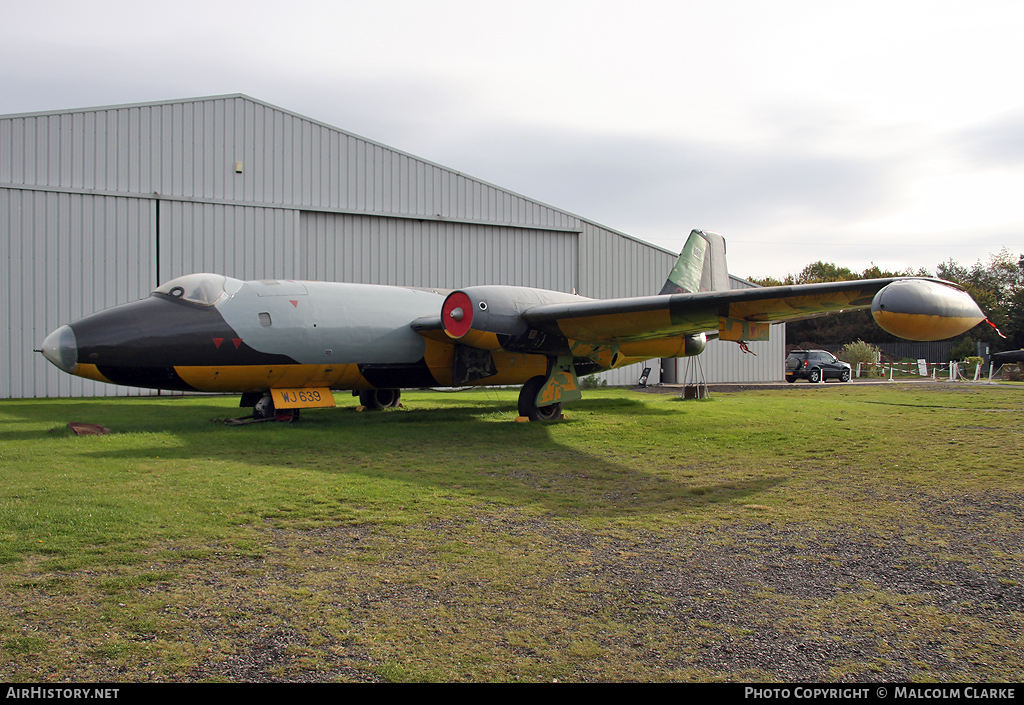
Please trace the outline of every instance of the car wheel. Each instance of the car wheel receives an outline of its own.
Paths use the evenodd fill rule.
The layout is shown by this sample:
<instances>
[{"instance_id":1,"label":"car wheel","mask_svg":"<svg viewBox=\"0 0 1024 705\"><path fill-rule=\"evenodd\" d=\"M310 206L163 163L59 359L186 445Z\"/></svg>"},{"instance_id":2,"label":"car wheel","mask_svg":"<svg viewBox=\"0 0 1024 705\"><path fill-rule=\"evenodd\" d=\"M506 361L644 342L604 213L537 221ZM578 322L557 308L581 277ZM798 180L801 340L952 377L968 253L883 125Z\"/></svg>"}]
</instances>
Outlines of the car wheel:
<instances>
[{"instance_id":1,"label":"car wheel","mask_svg":"<svg viewBox=\"0 0 1024 705\"><path fill-rule=\"evenodd\" d=\"M789 383L795 383L796 379L796 375L786 375L786 381Z\"/></svg>"},{"instance_id":2,"label":"car wheel","mask_svg":"<svg viewBox=\"0 0 1024 705\"><path fill-rule=\"evenodd\" d=\"M851 373L850 369L844 368L840 376L840 381L845 383L850 381L851 377Z\"/></svg>"},{"instance_id":3,"label":"car wheel","mask_svg":"<svg viewBox=\"0 0 1024 705\"><path fill-rule=\"evenodd\" d=\"M821 376L822 374L820 369L814 369L809 372L808 379L809 383L817 383L821 381Z\"/></svg>"}]
</instances>

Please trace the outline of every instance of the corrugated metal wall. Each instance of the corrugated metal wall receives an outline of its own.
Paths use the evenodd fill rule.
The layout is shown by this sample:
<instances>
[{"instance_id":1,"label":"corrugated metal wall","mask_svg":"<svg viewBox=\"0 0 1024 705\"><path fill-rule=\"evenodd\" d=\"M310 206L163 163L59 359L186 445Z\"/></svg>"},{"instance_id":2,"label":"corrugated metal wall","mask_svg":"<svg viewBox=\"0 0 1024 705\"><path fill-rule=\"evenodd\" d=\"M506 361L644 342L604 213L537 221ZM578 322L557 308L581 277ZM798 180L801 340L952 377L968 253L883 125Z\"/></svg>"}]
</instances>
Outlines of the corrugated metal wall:
<instances>
[{"instance_id":1,"label":"corrugated metal wall","mask_svg":"<svg viewBox=\"0 0 1024 705\"><path fill-rule=\"evenodd\" d=\"M303 212L300 221L302 260L299 276L304 279L450 288L487 284L527 286L570 292L577 286L577 235L573 233L464 223L422 222L406 219L311 212Z\"/></svg>"},{"instance_id":2,"label":"corrugated metal wall","mask_svg":"<svg viewBox=\"0 0 1024 705\"><path fill-rule=\"evenodd\" d=\"M232 96L0 117L0 245L7 253L3 273L8 295L0 311L10 365L0 384L0 397L125 394L127 390L67 377L30 351L53 329L92 311L144 297L157 283L193 271L213 271L241 278L307 278L419 286L455 287L489 283L535 286L605 298L654 294L659 290L676 257L671 253L498 187L245 96ZM635 384L641 366L605 373L611 384ZM654 361L651 382L657 381L659 365Z\"/></svg>"},{"instance_id":3,"label":"corrugated metal wall","mask_svg":"<svg viewBox=\"0 0 1024 705\"><path fill-rule=\"evenodd\" d=\"M152 200L16 190L0 188L0 246L4 255L0 264L0 291L4 292L0 308L0 329L8 332L1 344L6 363L0 376L0 398L126 394L127 390L61 373L32 350L39 347L46 335L60 325L98 310L147 296L155 276L155 257L150 236L155 221L155 206Z\"/></svg>"},{"instance_id":4,"label":"corrugated metal wall","mask_svg":"<svg viewBox=\"0 0 1024 705\"><path fill-rule=\"evenodd\" d=\"M614 298L657 294L664 284L678 256L640 242L624 237L614 237L610 231L590 223L583 222L580 240L580 295L596 298Z\"/></svg>"},{"instance_id":5,"label":"corrugated metal wall","mask_svg":"<svg viewBox=\"0 0 1024 705\"><path fill-rule=\"evenodd\" d=\"M194 272L207 271L243 279L299 278L300 264L299 240L297 236L299 212L288 209L160 200L159 206L159 282Z\"/></svg>"},{"instance_id":6,"label":"corrugated metal wall","mask_svg":"<svg viewBox=\"0 0 1024 705\"><path fill-rule=\"evenodd\" d=\"M710 383L783 381L784 377L785 352L784 347L784 331L778 326L772 326L772 340L761 342L751 342L747 344L751 353L745 353L735 342L716 340L709 341L706 350L700 357L706 379ZM677 364L677 382L682 383L686 359L678 359Z\"/></svg>"},{"instance_id":7,"label":"corrugated metal wall","mask_svg":"<svg viewBox=\"0 0 1024 705\"><path fill-rule=\"evenodd\" d=\"M908 358L916 360L924 359L930 362L945 362L949 360L952 350L958 343L951 341L918 342L910 341L899 341L901 342L876 344L881 351L898 359Z\"/></svg>"}]
</instances>

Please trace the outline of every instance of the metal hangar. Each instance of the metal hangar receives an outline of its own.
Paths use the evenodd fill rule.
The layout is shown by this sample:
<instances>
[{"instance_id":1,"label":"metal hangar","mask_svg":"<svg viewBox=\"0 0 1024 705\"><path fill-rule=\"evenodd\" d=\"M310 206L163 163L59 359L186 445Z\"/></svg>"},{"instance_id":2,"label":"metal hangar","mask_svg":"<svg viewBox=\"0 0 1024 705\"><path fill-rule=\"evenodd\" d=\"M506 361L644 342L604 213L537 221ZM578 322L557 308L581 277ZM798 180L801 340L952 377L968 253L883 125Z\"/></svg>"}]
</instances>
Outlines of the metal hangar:
<instances>
[{"instance_id":1,"label":"metal hangar","mask_svg":"<svg viewBox=\"0 0 1024 705\"><path fill-rule=\"evenodd\" d=\"M8 364L0 374L0 398L149 394L62 374L32 350L56 327L107 307L146 297L159 283L187 273L209 271L244 279L306 279L452 288L484 284L504 284L548 288L600 299L657 294L677 254L502 188L249 97L237 94L182 100L0 116L0 293L0 329L8 332L0 348ZM735 344L713 341L700 357L709 381L781 380L784 336L778 330L768 342L750 344L757 356L743 355ZM636 383L639 365L604 373L610 384ZM681 382L685 360L665 360ZM650 382L660 380L655 359ZM733 287L753 286L734 277Z\"/></svg>"}]
</instances>

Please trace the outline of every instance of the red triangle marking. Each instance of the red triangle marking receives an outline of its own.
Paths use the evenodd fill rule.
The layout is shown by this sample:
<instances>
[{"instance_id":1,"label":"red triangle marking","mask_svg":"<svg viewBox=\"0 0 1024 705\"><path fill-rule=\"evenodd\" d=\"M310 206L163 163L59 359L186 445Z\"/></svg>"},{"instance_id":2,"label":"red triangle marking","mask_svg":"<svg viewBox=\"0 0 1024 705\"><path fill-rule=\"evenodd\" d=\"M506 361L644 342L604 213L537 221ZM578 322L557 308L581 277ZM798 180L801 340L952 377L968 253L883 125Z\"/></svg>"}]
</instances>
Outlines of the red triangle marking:
<instances>
[{"instance_id":1,"label":"red triangle marking","mask_svg":"<svg viewBox=\"0 0 1024 705\"><path fill-rule=\"evenodd\" d=\"M223 341L223 338L213 338L213 341L215 345L218 349Z\"/></svg>"},{"instance_id":2,"label":"red triangle marking","mask_svg":"<svg viewBox=\"0 0 1024 705\"><path fill-rule=\"evenodd\" d=\"M297 308L298 301L296 300L289 300L293 307Z\"/></svg>"},{"instance_id":3,"label":"red triangle marking","mask_svg":"<svg viewBox=\"0 0 1024 705\"><path fill-rule=\"evenodd\" d=\"M232 341L233 342L236 349L239 347L242 342L242 339L238 338L233 338Z\"/></svg>"}]
</instances>

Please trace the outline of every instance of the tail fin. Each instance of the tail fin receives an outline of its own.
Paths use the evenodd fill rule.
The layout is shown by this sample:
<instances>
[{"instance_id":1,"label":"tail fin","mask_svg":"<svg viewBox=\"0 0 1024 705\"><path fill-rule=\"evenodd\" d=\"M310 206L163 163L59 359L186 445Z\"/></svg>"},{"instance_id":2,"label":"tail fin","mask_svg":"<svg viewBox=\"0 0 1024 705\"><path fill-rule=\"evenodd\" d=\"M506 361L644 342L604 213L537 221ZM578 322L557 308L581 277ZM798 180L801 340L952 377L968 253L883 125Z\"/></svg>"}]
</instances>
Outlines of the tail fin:
<instances>
[{"instance_id":1,"label":"tail fin","mask_svg":"<svg viewBox=\"0 0 1024 705\"><path fill-rule=\"evenodd\" d=\"M726 248L724 238L716 233L693 229L690 234L660 294L691 293L710 291L728 290L730 285L726 259Z\"/></svg>"}]
</instances>

